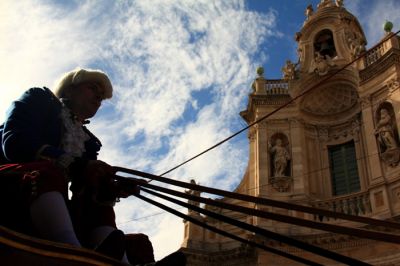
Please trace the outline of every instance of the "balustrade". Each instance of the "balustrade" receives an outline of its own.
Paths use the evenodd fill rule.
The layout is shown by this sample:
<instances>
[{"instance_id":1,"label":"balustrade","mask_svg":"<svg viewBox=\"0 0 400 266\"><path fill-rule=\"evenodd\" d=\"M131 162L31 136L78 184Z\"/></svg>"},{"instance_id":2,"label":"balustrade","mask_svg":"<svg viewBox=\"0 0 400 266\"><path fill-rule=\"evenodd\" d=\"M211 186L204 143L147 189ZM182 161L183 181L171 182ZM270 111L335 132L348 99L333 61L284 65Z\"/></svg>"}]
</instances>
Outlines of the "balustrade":
<instances>
[{"instance_id":1,"label":"balustrade","mask_svg":"<svg viewBox=\"0 0 400 266\"><path fill-rule=\"evenodd\" d=\"M267 95L286 95L288 94L289 86L288 82L285 80L280 79L276 80L266 80L265 83L265 90Z\"/></svg>"},{"instance_id":2,"label":"balustrade","mask_svg":"<svg viewBox=\"0 0 400 266\"><path fill-rule=\"evenodd\" d=\"M316 201L312 203L313 207L324 209L336 212L359 216L367 215L372 212L370 200L368 191L363 193L351 194L350 196L346 196L335 198L330 200L322 201ZM314 220L325 221L329 221L335 218L316 215L314 215Z\"/></svg>"},{"instance_id":3,"label":"balustrade","mask_svg":"<svg viewBox=\"0 0 400 266\"><path fill-rule=\"evenodd\" d=\"M385 53L384 47L383 43L375 48L368 51L365 56L365 67L367 67L375 62Z\"/></svg>"}]
</instances>

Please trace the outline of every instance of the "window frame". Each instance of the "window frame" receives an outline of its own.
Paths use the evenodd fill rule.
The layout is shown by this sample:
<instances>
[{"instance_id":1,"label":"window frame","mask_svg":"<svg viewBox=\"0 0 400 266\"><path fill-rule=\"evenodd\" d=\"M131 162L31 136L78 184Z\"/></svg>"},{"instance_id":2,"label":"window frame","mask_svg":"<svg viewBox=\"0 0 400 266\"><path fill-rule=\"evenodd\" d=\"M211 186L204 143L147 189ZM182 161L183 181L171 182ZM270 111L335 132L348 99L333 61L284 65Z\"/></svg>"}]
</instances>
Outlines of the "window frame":
<instances>
[{"instance_id":1,"label":"window frame","mask_svg":"<svg viewBox=\"0 0 400 266\"><path fill-rule=\"evenodd\" d=\"M357 157L356 146L354 140L350 140L350 141L340 144L328 146L329 171L330 171L331 182L332 196L342 196L354 193L361 191L361 181L358 168L358 162ZM345 182L344 187L342 183L338 187L338 182ZM340 153L337 155L333 154L335 153Z\"/></svg>"}]
</instances>

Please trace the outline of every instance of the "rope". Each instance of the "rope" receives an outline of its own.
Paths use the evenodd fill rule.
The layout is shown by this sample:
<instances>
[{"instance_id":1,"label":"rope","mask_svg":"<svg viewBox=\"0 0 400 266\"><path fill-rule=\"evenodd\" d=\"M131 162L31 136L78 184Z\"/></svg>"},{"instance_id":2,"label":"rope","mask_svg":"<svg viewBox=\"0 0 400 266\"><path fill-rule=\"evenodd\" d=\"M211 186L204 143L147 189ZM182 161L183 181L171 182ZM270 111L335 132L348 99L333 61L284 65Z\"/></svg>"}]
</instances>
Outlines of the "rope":
<instances>
[{"instance_id":1,"label":"rope","mask_svg":"<svg viewBox=\"0 0 400 266\"><path fill-rule=\"evenodd\" d=\"M321 209L301 205L285 202L270 199L251 196L208 187L200 185L188 183L163 177L131 169L120 167L113 167L116 171L130 174L158 181L177 186L194 190L240 200L247 202L252 202L258 204L280 208L294 210L312 214L327 216L332 218L352 221L371 225L388 227L389 228L400 229L400 223L386 221L365 217L357 216ZM139 181L138 185L144 182Z\"/></svg>"},{"instance_id":2,"label":"rope","mask_svg":"<svg viewBox=\"0 0 400 266\"><path fill-rule=\"evenodd\" d=\"M146 183L139 185L142 187L147 187L157 191L199 202L229 210L263 218L291 224L335 233L364 238L393 243L400 244L400 236L391 234L355 228L351 228L332 224L321 223L299 218L266 211L231 204L213 200L177 191ZM191 210L193 205L189 204Z\"/></svg>"},{"instance_id":3,"label":"rope","mask_svg":"<svg viewBox=\"0 0 400 266\"><path fill-rule=\"evenodd\" d=\"M349 265L370 265L370 264L330 251L317 246L312 245L280 234L258 227L230 218L220 214L215 213L210 211L184 202L145 188L142 188L142 190L148 193L166 200L185 207L191 207L193 210L226 223L230 224L265 237L311 252L320 256L334 260Z\"/></svg>"},{"instance_id":4,"label":"rope","mask_svg":"<svg viewBox=\"0 0 400 266\"><path fill-rule=\"evenodd\" d=\"M300 257L266 246L262 244L257 243L232 234L200 221L190 216L184 214L174 209L153 200L142 195L138 194L136 197L145 201L160 208L177 216L181 218L191 222L204 228L219 234L226 237L230 238L251 246L259 248L264 250L299 262L308 265L322 266L322 265Z\"/></svg>"}]
</instances>

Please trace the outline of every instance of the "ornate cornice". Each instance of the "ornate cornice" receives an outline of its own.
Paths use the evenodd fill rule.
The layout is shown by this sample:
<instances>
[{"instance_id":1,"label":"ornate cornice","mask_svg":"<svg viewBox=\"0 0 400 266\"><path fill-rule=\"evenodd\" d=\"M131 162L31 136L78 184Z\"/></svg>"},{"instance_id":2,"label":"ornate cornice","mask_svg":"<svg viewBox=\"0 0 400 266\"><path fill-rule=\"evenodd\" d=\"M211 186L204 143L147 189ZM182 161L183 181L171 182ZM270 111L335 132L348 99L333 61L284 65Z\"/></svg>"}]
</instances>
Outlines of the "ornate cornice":
<instances>
[{"instance_id":1,"label":"ornate cornice","mask_svg":"<svg viewBox=\"0 0 400 266\"><path fill-rule=\"evenodd\" d=\"M360 119L358 115L354 116L346 122L341 124L335 125L317 125L305 123L305 127L309 136L318 137L322 142L326 142L332 140L336 140L343 137L353 136L356 139L358 136L360 129Z\"/></svg>"},{"instance_id":2,"label":"ornate cornice","mask_svg":"<svg viewBox=\"0 0 400 266\"><path fill-rule=\"evenodd\" d=\"M252 99L253 104L258 106L261 105L281 105L286 103L290 101L291 99L292 98L288 95L269 95L267 96L266 96L261 99Z\"/></svg>"}]
</instances>

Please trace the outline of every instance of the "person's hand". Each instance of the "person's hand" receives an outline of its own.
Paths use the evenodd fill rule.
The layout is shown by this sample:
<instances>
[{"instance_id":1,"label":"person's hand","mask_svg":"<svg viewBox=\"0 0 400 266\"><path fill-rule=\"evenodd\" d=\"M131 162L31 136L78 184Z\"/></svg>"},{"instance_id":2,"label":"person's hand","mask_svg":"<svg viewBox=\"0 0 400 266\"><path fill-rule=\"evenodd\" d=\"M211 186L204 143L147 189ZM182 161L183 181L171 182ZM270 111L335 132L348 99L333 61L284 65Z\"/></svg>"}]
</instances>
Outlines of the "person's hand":
<instances>
[{"instance_id":1,"label":"person's hand","mask_svg":"<svg viewBox=\"0 0 400 266\"><path fill-rule=\"evenodd\" d=\"M99 160L90 160L87 165L85 169L84 173L86 180L86 185L90 187L97 188L101 186L102 185L106 185L106 186L112 182L115 171L112 166L111 166L104 162Z\"/></svg>"},{"instance_id":2,"label":"person's hand","mask_svg":"<svg viewBox=\"0 0 400 266\"><path fill-rule=\"evenodd\" d=\"M127 179L121 178L117 178L118 190L118 197L120 198L124 198L128 197L132 195L136 195L140 194L140 185L147 182L146 180L133 178L125 178Z\"/></svg>"}]
</instances>

